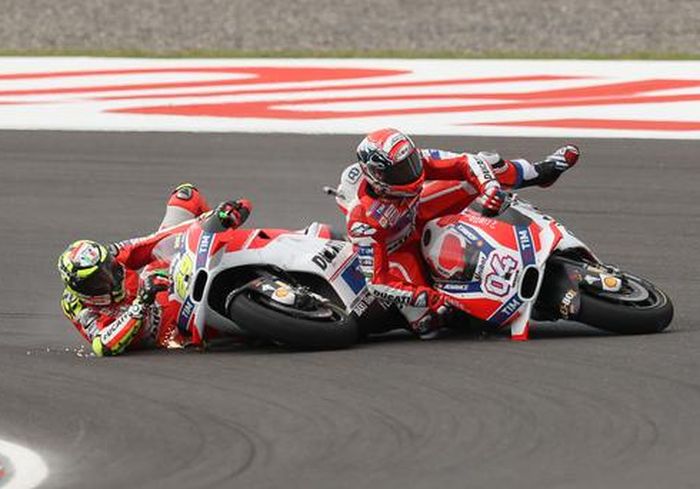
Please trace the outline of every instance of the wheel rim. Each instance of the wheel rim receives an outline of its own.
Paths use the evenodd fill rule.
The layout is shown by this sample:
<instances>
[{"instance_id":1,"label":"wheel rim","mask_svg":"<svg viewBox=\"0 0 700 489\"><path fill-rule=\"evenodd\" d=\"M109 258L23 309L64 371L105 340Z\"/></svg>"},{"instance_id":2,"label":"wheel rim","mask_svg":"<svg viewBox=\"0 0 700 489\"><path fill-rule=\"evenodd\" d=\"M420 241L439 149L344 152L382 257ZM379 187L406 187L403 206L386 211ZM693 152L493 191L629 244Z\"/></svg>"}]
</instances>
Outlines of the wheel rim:
<instances>
[{"instance_id":1,"label":"wheel rim","mask_svg":"<svg viewBox=\"0 0 700 489\"><path fill-rule=\"evenodd\" d=\"M599 292L594 295L609 302L621 304L639 309L650 309L657 308L665 303L667 300L666 296L660 291L637 277L626 274L623 277L623 284L622 289L618 292Z\"/></svg>"},{"instance_id":2,"label":"wheel rim","mask_svg":"<svg viewBox=\"0 0 700 489\"><path fill-rule=\"evenodd\" d=\"M252 293L248 295L252 300L264 306L284 313L293 317L307 319L322 322L335 322L343 319L343 315L332 305L327 305L317 306L312 309L301 309L280 303L271 299L264 295Z\"/></svg>"}]
</instances>

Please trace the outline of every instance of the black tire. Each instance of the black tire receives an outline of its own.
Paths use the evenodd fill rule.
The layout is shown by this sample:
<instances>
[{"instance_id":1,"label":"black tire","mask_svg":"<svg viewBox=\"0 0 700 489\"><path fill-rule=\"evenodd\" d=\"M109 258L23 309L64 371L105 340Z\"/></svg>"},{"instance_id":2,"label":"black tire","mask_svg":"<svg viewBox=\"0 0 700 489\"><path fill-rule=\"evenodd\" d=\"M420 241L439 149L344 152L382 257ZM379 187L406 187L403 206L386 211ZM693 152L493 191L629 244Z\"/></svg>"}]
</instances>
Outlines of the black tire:
<instances>
[{"instance_id":1,"label":"black tire","mask_svg":"<svg viewBox=\"0 0 700 489\"><path fill-rule=\"evenodd\" d=\"M647 334L660 332L667 328L673 317L673 305L668 295L651 283L641 278L624 273L625 279L636 287L640 287L648 292L648 298L639 301L629 300L621 300L611 293L597 293L581 288L581 305L577 320L600 329L619 334Z\"/></svg>"},{"instance_id":2,"label":"black tire","mask_svg":"<svg viewBox=\"0 0 700 489\"><path fill-rule=\"evenodd\" d=\"M230 317L238 326L257 337L274 341L293 348L310 350L347 348L357 343L358 339L358 328L353 316L342 317L335 316L330 320L312 320L293 316L266 306L255 292L243 292L234 298L230 303L228 311Z\"/></svg>"}]
</instances>

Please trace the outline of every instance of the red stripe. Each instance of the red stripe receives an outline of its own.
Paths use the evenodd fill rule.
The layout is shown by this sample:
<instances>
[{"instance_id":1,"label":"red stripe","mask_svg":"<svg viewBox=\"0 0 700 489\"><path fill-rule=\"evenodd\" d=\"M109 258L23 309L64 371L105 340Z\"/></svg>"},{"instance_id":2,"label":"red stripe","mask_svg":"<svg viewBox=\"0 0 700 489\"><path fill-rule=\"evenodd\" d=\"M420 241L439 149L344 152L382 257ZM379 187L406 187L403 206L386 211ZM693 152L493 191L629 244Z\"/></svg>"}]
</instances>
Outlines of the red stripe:
<instances>
[{"instance_id":1,"label":"red stripe","mask_svg":"<svg viewBox=\"0 0 700 489\"><path fill-rule=\"evenodd\" d=\"M513 335L511 335L511 340L516 341L527 341L529 338L529 322L527 323L523 332L524 333Z\"/></svg>"},{"instance_id":2,"label":"red stripe","mask_svg":"<svg viewBox=\"0 0 700 489\"><path fill-rule=\"evenodd\" d=\"M335 273L331 276L330 281L334 281L337 277L344 269L349 262L356 256L354 252L338 267L338 268Z\"/></svg>"},{"instance_id":3,"label":"red stripe","mask_svg":"<svg viewBox=\"0 0 700 489\"><path fill-rule=\"evenodd\" d=\"M183 105L177 106L169 105L161 106L108 110L114 113L129 113L242 118L256 118L298 120L329 119L339 119L385 116L467 112L480 112L580 106L642 104L693 101L700 101L700 94L668 96L634 96L619 98L610 97L600 98L586 98L578 100L552 100L504 103L453 105L442 107L422 107L348 111L332 111L328 110L308 111L297 111L283 108L284 105L304 105L353 102L426 100L468 98L473 98L473 94L434 94L432 95L412 95L322 98L301 100L284 100L232 103Z\"/></svg>"},{"instance_id":4,"label":"red stripe","mask_svg":"<svg viewBox=\"0 0 700 489\"><path fill-rule=\"evenodd\" d=\"M9 79L56 78L67 77L128 75L133 74L180 73L209 73L238 75L242 74L255 75L250 78L240 79L239 78L205 81L110 85L98 86L13 90L0 91L0 96L81 93L112 91L141 90L240 85L249 85L253 84L322 81L362 78L378 76L392 76L410 73L404 70L305 67L282 68L278 67L243 67L237 68L228 67L224 68L180 68L86 71L22 74L0 75L0 80Z\"/></svg>"},{"instance_id":5,"label":"red stripe","mask_svg":"<svg viewBox=\"0 0 700 489\"><path fill-rule=\"evenodd\" d=\"M491 78L472 78L449 80L440 80L405 82L363 84L354 84L314 87L280 88L257 90L242 90L207 92L197 92L170 94L114 96L95 97L100 100L156 99L161 99L191 97L211 97L229 95L246 95L311 92L334 90L355 90L422 87L493 83L503 83L545 81L572 80L581 79L581 77L549 76L531 76L497 77ZM493 96L500 98L502 94Z\"/></svg>"},{"instance_id":6,"label":"red stripe","mask_svg":"<svg viewBox=\"0 0 700 489\"><path fill-rule=\"evenodd\" d=\"M700 121L639 120L601 119L580 119L572 118L570 119L557 119L545 120L501 122L477 124L477 125L531 127L560 128L599 129L636 130L679 131L695 131L700 130Z\"/></svg>"},{"instance_id":7,"label":"red stripe","mask_svg":"<svg viewBox=\"0 0 700 489\"><path fill-rule=\"evenodd\" d=\"M561 240L563 236L562 233L554 222L550 222L549 226L551 230L554 234L554 239L551 246L550 251L556 248Z\"/></svg>"}]
</instances>

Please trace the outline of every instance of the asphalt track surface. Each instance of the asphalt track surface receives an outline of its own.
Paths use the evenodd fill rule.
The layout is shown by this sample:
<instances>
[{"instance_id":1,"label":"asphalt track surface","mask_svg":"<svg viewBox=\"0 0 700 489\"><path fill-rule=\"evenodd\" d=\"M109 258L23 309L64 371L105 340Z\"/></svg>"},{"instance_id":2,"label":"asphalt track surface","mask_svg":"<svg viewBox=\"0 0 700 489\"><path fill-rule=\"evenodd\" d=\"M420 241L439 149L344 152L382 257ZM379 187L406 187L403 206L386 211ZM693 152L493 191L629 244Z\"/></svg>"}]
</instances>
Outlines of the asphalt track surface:
<instances>
[{"instance_id":1,"label":"asphalt track surface","mask_svg":"<svg viewBox=\"0 0 700 489\"><path fill-rule=\"evenodd\" d=\"M574 324L534 326L532 342L522 343L464 333L430 343L395 334L340 352L296 353L270 348L228 348L214 352L143 352L106 360L82 355L79 338L58 310L60 287L54 260L67 242L85 236L107 241L147 232L158 223L170 186L185 179L197 182L213 202L232 196L247 196L256 204L252 226L301 226L311 219L340 222L334 206L319 190L322 184L335 182L358 137L301 136L0 132L0 274L0 437L38 450L50 467L45 488L180 488L238 487L255 488L692 488L700 481L700 344L697 263L700 211L697 199L699 142L581 140L583 162L551 189L524 193L563 221L607 260L651 278L673 296L677 313L670 332L638 337L612 336ZM542 139L418 138L419 143L447 148L498 149L507 156L539 157L562 142Z\"/></svg>"}]
</instances>

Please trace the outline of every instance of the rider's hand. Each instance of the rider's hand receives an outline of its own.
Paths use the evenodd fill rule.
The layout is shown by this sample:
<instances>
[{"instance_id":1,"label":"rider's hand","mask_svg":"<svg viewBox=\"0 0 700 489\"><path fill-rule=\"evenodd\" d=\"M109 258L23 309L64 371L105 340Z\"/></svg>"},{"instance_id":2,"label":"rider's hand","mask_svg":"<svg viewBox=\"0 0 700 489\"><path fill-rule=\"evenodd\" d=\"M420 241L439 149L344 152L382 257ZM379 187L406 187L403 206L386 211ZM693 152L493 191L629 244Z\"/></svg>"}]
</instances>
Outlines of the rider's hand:
<instances>
[{"instance_id":1,"label":"rider's hand","mask_svg":"<svg viewBox=\"0 0 700 489\"><path fill-rule=\"evenodd\" d=\"M142 305L152 305L155 301L156 295L158 292L167 290L170 284L170 280L167 271L163 270L157 270L147 275L144 280L138 292L137 299Z\"/></svg>"},{"instance_id":2,"label":"rider's hand","mask_svg":"<svg viewBox=\"0 0 700 489\"><path fill-rule=\"evenodd\" d=\"M505 201L507 195L501 188L500 184L496 181L492 181L487 183L481 195L478 200L482 207L482 214L489 217L497 215L500 211Z\"/></svg>"},{"instance_id":3,"label":"rider's hand","mask_svg":"<svg viewBox=\"0 0 700 489\"><path fill-rule=\"evenodd\" d=\"M252 209L252 203L244 198L236 201L229 201L223 202L216 208L215 213L224 227L229 228L236 228L242 225L249 216Z\"/></svg>"}]
</instances>

